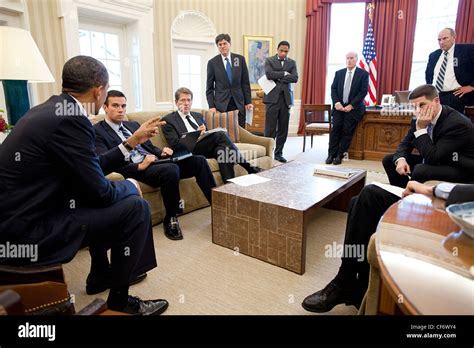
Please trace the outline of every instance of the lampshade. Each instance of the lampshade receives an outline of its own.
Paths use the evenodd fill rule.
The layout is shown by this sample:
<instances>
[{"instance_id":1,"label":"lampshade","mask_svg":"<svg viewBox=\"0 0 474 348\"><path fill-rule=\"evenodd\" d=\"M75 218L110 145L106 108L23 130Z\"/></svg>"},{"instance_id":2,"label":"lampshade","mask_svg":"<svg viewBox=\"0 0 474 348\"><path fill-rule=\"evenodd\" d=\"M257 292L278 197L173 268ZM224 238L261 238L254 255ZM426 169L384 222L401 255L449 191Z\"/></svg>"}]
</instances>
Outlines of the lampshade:
<instances>
[{"instance_id":1,"label":"lampshade","mask_svg":"<svg viewBox=\"0 0 474 348\"><path fill-rule=\"evenodd\" d=\"M30 32L23 29L12 27L0 26L0 80L26 80L29 82L54 82L54 79L39 50Z\"/></svg>"}]
</instances>

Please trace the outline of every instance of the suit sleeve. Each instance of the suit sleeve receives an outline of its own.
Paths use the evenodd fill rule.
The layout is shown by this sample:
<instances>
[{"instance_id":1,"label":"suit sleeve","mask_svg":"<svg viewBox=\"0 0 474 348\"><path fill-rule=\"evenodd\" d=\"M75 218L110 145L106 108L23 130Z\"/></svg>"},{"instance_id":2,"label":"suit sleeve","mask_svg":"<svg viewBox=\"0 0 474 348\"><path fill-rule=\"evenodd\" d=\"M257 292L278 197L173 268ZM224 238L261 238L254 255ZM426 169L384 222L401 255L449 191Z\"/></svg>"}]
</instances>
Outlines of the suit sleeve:
<instances>
[{"instance_id":1,"label":"suit sleeve","mask_svg":"<svg viewBox=\"0 0 474 348\"><path fill-rule=\"evenodd\" d=\"M48 151L72 173L74 173L77 180L76 184L87 192L89 196L103 206L108 206L131 195L137 195L138 192L133 183L126 180L113 182L106 179L101 168L99 159L95 152L95 138L94 131L89 121L84 117L64 117L56 130L52 135L48 144Z\"/></svg>"},{"instance_id":2,"label":"suit sleeve","mask_svg":"<svg viewBox=\"0 0 474 348\"><path fill-rule=\"evenodd\" d=\"M368 92L369 79L369 75L368 73L364 71L361 78L360 82L360 86L359 90L357 94L350 102L350 103L355 109L363 101L366 96Z\"/></svg>"},{"instance_id":3,"label":"suit sleeve","mask_svg":"<svg viewBox=\"0 0 474 348\"><path fill-rule=\"evenodd\" d=\"M469 61L470 68L467 69L473 69L474 63L474 44L469 44L468 46L467 44L467 49L468 53ZM474 73L473 75L473 79L470 83L470 86L474 87ZM470 95L474 94L474 91L469 93L472 94Z\"/></svg>"},{"instance_id":4,"label":"suit sleeve","mask_svg":"<svg viewBox=\"0 0 474 348\"><path fill-rule=\"evenodd\" d=\"M284 71L280 70L278 71L274 70L272 64L270 60L270 58L266 58L264 66L265 68L265 74L267 78L268 79L277 82L283 78L284 76Z\"/></svg>"},{"instance_id":5,"label":"suit sleeve","mask_svg":"<svg viewBox=\"0 0 474 348\"><path fill-rule=\"evenodd\" d=\"M434 144L431 140L428 134L423 134L414 140L415 147L418 149L426 164L437 165L457 162L459 155L459 151L463 149L464 146L470 143L471 132L469 128L458 122L454 119L444 121L443 128L438 136L439 140Z\"/></svg>"},{"instance_id":6,"label":"suit sleeve","mask_svg":"<svg viewBox=\"0 0 474 348\"><path fill-rule=\"evenodd\" d=\"M242 90L244 97L244 103L245 105L250 104L252 103L251 92L249 76L248 68L244 57L242 57Z\"/></svg>"},{"instance_id":7,"label":"suit sleeve","mask_svg":"<svg viewBox=\"0 0 474 348\"><path fill-rule=\"evenodd\" d=\"M212 60L209 60L207 66L207 73L206 92L206 96L209 108L215 108L215 75L214 68L212 62Z\"/></svg>"},{"instance_id":8,"label":"suit sleeve","mask_svg":"<svg viewBox=\"0 0 474 348\"><path fill-rule=\"evenodd\" d=\"M452 204L468 202L474 202L474 184L467 184L465 185L456 185L450 193L446 202L446 206Z\"/></svg>"},{"instance_id":9,"label":"suit sleeve","mask_svg":"<svg viewBox=\"0 0 474 348\"><path fill-rule=\"evenodd\" d=\"M331 86L331 97L334 105L339 102L340 103L342 103L338 95L337 86L338 88L338 74L336 71L335 76L333 82Z\"/></svg>"},{"instance_id":10,"label":"suit sleeve","mask_svg":"<svg viewBox=\"0 0 474 348\"><path fill-rule=\"evenodd\" d=\"M292 68L291 69L289 73L291 74L284 76L281 80L281 82L286 83L296 83L298 80L298 75L297 71L296 62L293 62Z\"/></svg>"},{"instance_id":11,"label":"suit sleeve","mask_svg":"<svg viewBox=\"0 0 474 348\"><path fill-rule=\"evenodd\" d=\"M173 115L168 115L163 118L163 120L167 122L166 123L162 128L163 134L167 141L170 147L175 151L179 150L179 134L177 130L173 124L172 125L171 116Z\"/></svg>"},{"instance_id":12,"label":"suit sleeve","mask_svg":"<svg viewBox=\"0 0 474 348\"><path fill-rule=\"evenodd\" d=\"M400 143L398 146L396 151L393 156L393 160L395 161L401 157L407 158L412 152L414 148L413 143L413 142L415 138L414 132L416 129L416 120L412 120L411 127L410 129L404 138Z\"/></svg>"},{"instance_id":13,"label":"suit sleeve","mask_svg":"<svg viewBox=\"0 0 474 348\"><path fill-rule=\"evenodd\" d=\"M432 84L433 82L434 68L433 61L434 57L434 53L430 53L427 65L425 72L425 80L427 84Z\"/></svg>"}]
</instances>

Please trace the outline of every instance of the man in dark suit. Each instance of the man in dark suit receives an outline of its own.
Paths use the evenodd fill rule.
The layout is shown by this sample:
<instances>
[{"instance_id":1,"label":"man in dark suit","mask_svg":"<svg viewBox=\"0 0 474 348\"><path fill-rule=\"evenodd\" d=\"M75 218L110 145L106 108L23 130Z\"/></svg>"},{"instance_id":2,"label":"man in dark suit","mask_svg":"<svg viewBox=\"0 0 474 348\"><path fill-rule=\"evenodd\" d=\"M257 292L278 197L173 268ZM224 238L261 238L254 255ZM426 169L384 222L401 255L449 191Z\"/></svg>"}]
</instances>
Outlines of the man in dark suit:
<instances>
[{"instance_id":1,"label":"man in dark suit","mask_svg":"<svg viewBox=\"0 0 474 348\"><path fill-rule=\"evenodd\" d=\"M251 93L248 69L245 59L242 55L230 53L231 39L228 34L220 34L214 39L220 54L209 60L207 66L207 74L206 95L210 111L228 112L227 111L239 110L239 125L245 129L245 110L252 110L253 106L251 103Z\"/></svg>"},{"instance_id":2,"label":"man in dark suit","mask_svg":"<svg viewBox=\"0 0 474 348\"><path fill-rule=\"evenodd\" d=\"M326 287L305 298L302 304L303 308L312 312L328 312L335 306L342 303L355 306L359 308L363 297L368 287L368 283L370 266L366 257L368 245L371 235L375 232L380 219L388 208L401 198L375 185L367 185L358 196L352 198L349 209L343 250L363 250L363 255L345 254L342 258L342 262L337 275ZM446 200L446 205L474 201L474 185L469 185L445 183L432 187L410 180L403 194L404 196L414 193L424 194L431 197L437 197Z\"/></svg>"},{"instance_id":3,"label":"man in dark suit","mask_svg":"<svg viewBox=\"0 0 474 348\"><path fill-rule=\"evenodd\" d=\"M288 162L283 156L283 148L287 138L289 121L290 116L289 112L290 108L293 104L292 98L291 83L297 83L298 77L296 62L287 56L291 45L286 41L281 41L278 45L276 55L265 59L265 73L267 78L274 81L276 85L269 93L264 95L263 101L266 106L266 115L264 137L276 138L276 147L274 153L274 159L283 162Z\"/></svg>"},{"instance_id":4,"label":"man in dark suit","mask_svg":"<svg viewBox=\"0 0 474 348\"><path fill-rule=\"evenodd\" d=\"M110 309L143 315L160 314L169 306L167 300L154 300L144 301L128 295L129 283L138 276L156 267L156 263L149 205L140 196L138 184L133 179L115 182L106 179L103 172L124 160L118 147L103 155L104 168L95 152L95 133L87 114L96 114L104 102L109 84L107 70L102 63L91 57L77 56L66 62L62 74L62 95L55 96L28 111L3 143L0 153L0 180L2 188L0 192L0 244L7 242L16 245L36 245L38 249L38 259L35 265L44 265L69 262L80 248L88 246L101 249L111 249L112 260L111 265L102 258L91 258L91 275L103 281L105 287L110 287L107 304ZM146 140L158 132L159 119L153 119L146 123L129 141L133 146ZM29 260L11 257L0 259L3 264L33 265Z\"/></svg>"},{"instance_id":5,"label":"man in dark suit","mask_svg":"<svg viewBox=\"0 0 474 348\"><path fill-rule=\"evenodd\" d=\"M207 158L216 158L218 163L223 182L235 177L234 165L239 164L250 173L257 173L262 170L258 167L254 167L244 159L239 150L224 131L219 131L210 134L198 141L193 152L194 155L201 155ZM162 119L167 122L163 129L163 134L174 151L186 151L178 141L183 133L199 130L203 133L206 131L206 125L204 119L201 114L191 111L193 96L192 91L187 88L179 88L175 93L175 102L178 110L167 115Z\"/></svg>"},{"instance_id":6,"label":"man in dark suit","mask_svg":"<svg viewBox=\"0 0 474 348\"><path fill-rule=\"evenodd\" d=\"M165 234L169 239L178 240L183 239L177 216L179 209L180 196L179 187L179 179L195 177L198 184L207 199L211 204L211 189L217 185L205 157L197 155L188 157L175 163L160 163L155 161L172 156L173 150L167 147L161 149L153 145L150 141L146 141L131 152L124 149L129 162L114 170L127 178L133 178L154 187L160 187L166 212L163 224ZM137 122L124 121L127 99L121 91L110 90L103 107L106 114L105 119L94 126L96 133L96 150L98 154L102 154L118 146L140 127Z\"/></svg>"},{"instance_id":7,"label":"man in dark suit","mask_svg":"<svg viewBox=\"0 0 474 348\"><path fill-rule=\"evenodd\" d=\"M474 128L471 122L466 117L450 107L441 104L436 88L431 85L422 85L413 90L409 96L410 102L414 104L416 119L412 121L411 128L394 153L384 157L383 164L391 184L400 187L405 187L411 175L412 179L421 182L432 180L438 180L458 182L470 182L474 176ZM411 154L414 149L418 150L419 154Z\"/></svg>"},{"instance_id":8,"label":"man in dark suit","mask_svg":"<svg viewBox=\"0 0 474 348\"><path fill-rule=\"evenodd\" d=\"M454 30L450 28L446 28L441 30L438 36L438 40L440 48L430 54L425 74L426 84L433 84L437 89L440 96L441 104L447 105L464 114L464 106L474 105L474 44L455 44L456 35Z\"/></svg>"},{"instance_id":9,"label":"man in dark suit","mask_svg":"<svg viewBox=\"0 0 474 348\"><path fill-rule=\"evenodd\" d=\"M368 90L369 75L366 71L356 67L358 57L355 52L349 52L346 56L346 62L347 68L337 71L333 82L331 86L331 96L333 104L332 117L332 127L330 135L328 155L325 163L338 165L342 163L342 159L346 156L347 152L352 140L353 134L358 123L362 118L366 110L364 100Z\"/></svg>"}]
</instances>

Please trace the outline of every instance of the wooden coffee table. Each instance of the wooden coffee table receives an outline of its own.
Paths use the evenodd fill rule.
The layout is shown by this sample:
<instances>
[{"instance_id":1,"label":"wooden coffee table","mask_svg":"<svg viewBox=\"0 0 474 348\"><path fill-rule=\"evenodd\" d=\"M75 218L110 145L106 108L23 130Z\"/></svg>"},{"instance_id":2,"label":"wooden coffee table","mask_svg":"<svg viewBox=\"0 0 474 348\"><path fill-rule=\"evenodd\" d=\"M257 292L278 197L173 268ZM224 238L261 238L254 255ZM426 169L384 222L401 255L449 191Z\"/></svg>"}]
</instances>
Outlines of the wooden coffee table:
<instances>
[{"instance_id":1,"label":"wooden coffee table","mask_svg":"<svg viewBox=\"0 0 474 348\"><path fill-rule=\"evenodd\" d=\"M365 170L358 170L351 178L347 179L312 174L316 165L294 161L257 174L272 180L265 182L245 187L232 183L224 185L213 190L212 203L212 235L213 243L236 250L241 253L281 267L300 274L305 273L306 235L306 228L313 212L319 207L324 207L337 210L347 211L350 199L359 193L365 184L366 174Z\"/></svg>"}]
</instances>

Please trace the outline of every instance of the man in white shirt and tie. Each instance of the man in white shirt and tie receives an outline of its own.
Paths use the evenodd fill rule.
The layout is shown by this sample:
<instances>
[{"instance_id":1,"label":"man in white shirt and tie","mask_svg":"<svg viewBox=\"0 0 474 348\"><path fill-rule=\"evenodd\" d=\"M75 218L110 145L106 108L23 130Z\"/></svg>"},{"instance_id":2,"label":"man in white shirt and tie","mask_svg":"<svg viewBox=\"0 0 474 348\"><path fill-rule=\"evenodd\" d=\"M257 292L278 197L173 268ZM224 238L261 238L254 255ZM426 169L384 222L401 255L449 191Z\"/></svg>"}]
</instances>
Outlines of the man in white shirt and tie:
<instances>
[{"instance_id":1,"label":"man in white shirt and tie","mask_svg":"<svg viewBox=\"0 0 474 348\"><path fill-rule=\"evenodd\" d=\"M364 102L364 99L368 91L369 74L364 70L357 68L356 65L358 58L357 53L353 52L346 53L346 68L337 71L333 82L331 86L331 97L333 102L332 119L332 127L330 135L328 155L326 160L326 164L331 164L338 165L342 163L342 159L347 157L347 152L351 142L357 124L362 118L366 110Z\"/></svg>"},{"instance_id":2,"label":"man in white shirt and tie","mask_svg":"<svg viewBox=\"0 0 474 348\"><path fill-rule=\"evenodd\" d=\"M435 86L440 96L441 104L450 106L463 114L465 106L474 105L474 45L470 44L455 44L456 35L454 30L450 28L445 28L438 34L438 41L440 48L430 54L425 74L426 82Z\"/></svg>"}]
</instances>

